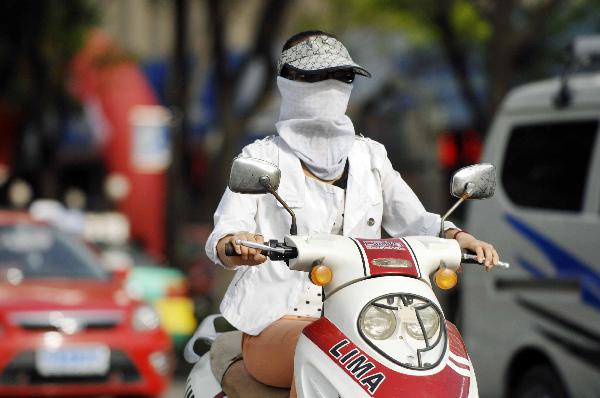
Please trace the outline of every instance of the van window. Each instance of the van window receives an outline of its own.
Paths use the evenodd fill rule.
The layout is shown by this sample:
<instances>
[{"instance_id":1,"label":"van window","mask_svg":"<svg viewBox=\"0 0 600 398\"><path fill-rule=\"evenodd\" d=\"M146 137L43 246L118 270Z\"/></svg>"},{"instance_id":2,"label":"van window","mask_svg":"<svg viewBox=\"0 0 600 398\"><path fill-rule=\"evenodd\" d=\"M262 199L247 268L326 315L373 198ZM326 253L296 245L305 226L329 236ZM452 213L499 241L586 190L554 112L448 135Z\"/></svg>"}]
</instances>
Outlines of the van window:
<instances>
[{"instance_id":1,"label":"van window","mask_svg":"<svg viewBox=\"0 0 600 398\"><path fill-rule=\"evenodd\" d=\"M589 120L585 121L534 124L515 126L510 133L502 172L501 181L508 196L515 204L528 207L569 211L580 211L583 204L583 197L593 148L598 128L598 120Z\"/></svg>"}]
</instances>

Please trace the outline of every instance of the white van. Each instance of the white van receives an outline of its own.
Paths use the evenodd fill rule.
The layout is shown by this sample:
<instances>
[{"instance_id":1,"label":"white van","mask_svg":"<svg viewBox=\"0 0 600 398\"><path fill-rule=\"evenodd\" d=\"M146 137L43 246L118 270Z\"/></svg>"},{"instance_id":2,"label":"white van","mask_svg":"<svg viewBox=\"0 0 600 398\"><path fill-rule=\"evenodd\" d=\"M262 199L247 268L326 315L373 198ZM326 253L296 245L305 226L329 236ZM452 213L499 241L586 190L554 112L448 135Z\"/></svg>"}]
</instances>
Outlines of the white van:
<instances>
[{"instance_id":1,"label":"white van","mask_svg":"<svg viewBox=\"0 0 600 398\"><path fill-rule=\"evenodd\" d=\"M473 271L464 273L461 294L461 329L477 372L481 397L527 398L600 397L600 132L600 73L588 73L570 76L564 79L554 79L525 85L510 92L501 106L488 135L482 160L496 165L498 181L495 195L491 200L471 202L467 209L466 229L482 239L493 242L503 260L511 263L511 270L495 270L490 274ZM562 86L563 92L562 103L555 102Z\"/></svg>"}]
</instances>

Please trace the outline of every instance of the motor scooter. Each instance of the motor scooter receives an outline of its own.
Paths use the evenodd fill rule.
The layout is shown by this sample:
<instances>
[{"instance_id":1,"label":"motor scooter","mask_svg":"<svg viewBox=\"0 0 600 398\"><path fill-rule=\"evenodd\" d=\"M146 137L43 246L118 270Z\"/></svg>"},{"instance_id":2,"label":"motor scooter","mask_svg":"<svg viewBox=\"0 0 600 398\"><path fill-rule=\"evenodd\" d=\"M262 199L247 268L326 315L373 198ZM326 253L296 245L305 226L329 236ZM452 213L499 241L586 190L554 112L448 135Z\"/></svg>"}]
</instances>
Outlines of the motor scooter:
<instances>
[{"instance_id":1,"label":"motor scooter","mask_svg":"<svg viewBox=\"0 0 600 398\"><path fill-rule=\"evenodd\" d=\"M307 398L410 397L428 397L477 398L478 394L475 372L460 334L455 326L445 319L440 305L432 289L430 278L442 289L450 289L457 284L457 271L462 264L479 264L474 255L462 253L456 240L429 236L416 236L382 239L362 239L329 234L295 235L295 216L276 191L280 178L279 168L260 159L238 158L233 163L229 183L231 191L248 194L269 192L274 195L292 215L290 234L285 236L283 241L272 240L263 245L254 242L236 241L241 245L259 249L272 260L285 261L292 270L303 271L314 284L323 287L322 317L305 328L297 343L294 361L294 376L298 396ZM239 346L225 349L221 346L217 354L214 348L198 360L188 377L185 398L227 397L220 384L226 366L216 365L219 355L229 355L229 362L239 358ZM460 169L452 178L451 193L460 199L442 218L442 223L465 199L482 199L492 196L495 188L495 171L492 164L479 164ZM188 351L196 339L226 341L229 333L219 335L213 326L215 315L204 320L188 346ZM275 391L262 396L283 396ZM227 255L236 255L232 247L228 247ZM232 339L229 345L239 344L239 339ZM508 268L509 264L500 262L499 267Z\"/></svg>"}]
</instances>

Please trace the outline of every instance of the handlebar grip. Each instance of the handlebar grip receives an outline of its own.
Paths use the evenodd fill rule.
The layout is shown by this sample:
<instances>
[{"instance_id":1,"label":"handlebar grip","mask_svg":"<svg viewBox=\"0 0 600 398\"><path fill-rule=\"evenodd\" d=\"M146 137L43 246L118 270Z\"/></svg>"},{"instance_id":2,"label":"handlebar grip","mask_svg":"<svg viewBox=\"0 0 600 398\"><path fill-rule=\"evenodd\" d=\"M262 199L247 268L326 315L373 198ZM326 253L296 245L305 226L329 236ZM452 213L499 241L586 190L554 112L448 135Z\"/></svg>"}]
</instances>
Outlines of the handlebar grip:
<instances>
[{"instance_id":1,"label":"handlebar grip","mask_svg":"<svg viewBox=\"0 0 600 398\"><path fill-rule=\"evenodd\" d=\"M470 257L466 257L464 254L463 257L461 261L462 264L471 264L482 265L477 259L477 257L473 255L471 258L471 255L467 255Z\"/></svg>"},{"instance_id":2,"label":"handlebar grip","mask_svg":"<svg viewBox=\"0 0 600 398\"><path fill-rule=\"evenodd\" d=\"M233 244L230 242L229 242L225 244L225 252L226 256L241 256L235 250Z\"/></svg>"}]
</instances>

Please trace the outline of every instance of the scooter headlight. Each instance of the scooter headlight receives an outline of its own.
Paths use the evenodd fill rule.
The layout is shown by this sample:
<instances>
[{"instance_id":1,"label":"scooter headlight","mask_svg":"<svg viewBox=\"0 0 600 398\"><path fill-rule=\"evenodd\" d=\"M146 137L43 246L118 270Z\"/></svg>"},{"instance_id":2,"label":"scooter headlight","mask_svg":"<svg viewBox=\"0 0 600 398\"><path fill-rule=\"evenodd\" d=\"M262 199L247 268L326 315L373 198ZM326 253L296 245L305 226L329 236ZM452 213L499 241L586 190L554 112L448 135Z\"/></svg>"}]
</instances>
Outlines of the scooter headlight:
<instances>
[{"instance_id":1,"label":"scooter headlight","mask_svg":"<svg viewBox=\"0 0 600 398\"><path fill-rule=\"evenodd\" d=\"M428 298L406 293L393 293L378 297L365 305L358 318L358 325L359 333L370 346L392 362L407 368L417 370L426 370L431 369L438 365L443 358L447 345L447 337L444 317L438 305Z\"/></svg>"},{"instance_id":2,"label":"scooter headlight","mask_svg":"<svg viewBox=\"0 0 600 398\"><path fill-rule=\"evenodd\" d=\"M416 322L408 322L404 323L408 335L419 340L424 340L426 335L429 340L436 334L440 326L440 318L434 307L428 305L428 307L418 310L418 316L421 320L421 324L417 318Z\"/></svg>"},{"instance_id":3,"label":"scooter headlight","mask_svg":"<svg viewBox=\"0 0 600 398\"><path fill-rule=\"evenodd\" d=\"M363 313L360 319L360 326L362 331L368 336L376 340L381 340L389 338L395 330L396 326L396 318L394 314L391 310L371 305Z\"/></svg>"}]
</instances>

